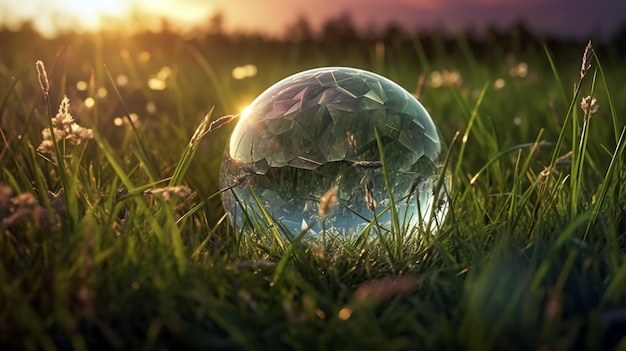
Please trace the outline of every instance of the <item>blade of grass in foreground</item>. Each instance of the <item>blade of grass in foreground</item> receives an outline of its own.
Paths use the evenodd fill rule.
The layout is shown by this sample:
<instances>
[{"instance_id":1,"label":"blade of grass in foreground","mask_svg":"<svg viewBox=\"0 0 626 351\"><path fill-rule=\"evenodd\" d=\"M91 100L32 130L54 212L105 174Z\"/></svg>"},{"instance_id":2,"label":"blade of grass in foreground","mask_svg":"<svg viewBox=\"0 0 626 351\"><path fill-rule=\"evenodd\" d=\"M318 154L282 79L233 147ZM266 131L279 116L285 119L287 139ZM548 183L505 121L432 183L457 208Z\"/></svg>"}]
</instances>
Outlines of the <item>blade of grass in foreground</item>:
<instances>
[{"instance_id":1,"label":"blade of grass in foreground","mask_svg":"<svg viewBox=\"0 0 626 351\"><path fill-rule=\"evenodd\" d=\"M594 57L594 61L597 65L600 76L602 79L603 87L606 94L607 100L608 105L611 116L615 138L616 144L620 138L619 126L620 124L617 118L616 108L615 107L610 89L609 90L607 79L602 65L600 60L597 55L594 49L593 53Z\"/></svg>"},{"instance_id":2,"label":"blade of grass in foreground","mask_svg":"<svg viewBox=\"0 0 626 351\"><path fill-rule=\"evenodd\" d=\"M97 130L93 131L94 138L100 149L109 163L128 191L132 193L136 191L136 188L130 178L116 158L113 150L106 140L101 137Z\"/></svg>"},{"instance_id":3,"label":"blade of grass in foreground","mask_svg":"<svg viewBox=\"0 0 626 351\"><path fill-rule=\"evenodd\" d=\"M393 194L393 188L389 176L389 170L386 163L382 141L379 134L377 129L374 129L377 144L379 152L383 175L385 185L389 199L389 205L391 212L391 217L392 223L393 233L395 237L396 253L395 259L400 259L403 248L402 240L403 238L403 234L401 231L397 209L395 204L395 200Z\"/></svg>"},{"instance_id":4,"label":"blade of grass in foreground","mask_svg":"<svg viewBox=\"0 0 626 351\"><path fill-rule=\"evenodd\" d=\"M154 182L158 177L157 167L154 165L140 136L137 128L134 122L131 117L131 114L118 88L116 83L107 66L105 65L104 67L110 82L123 108L126 117L135 136L136 140L138 144L138 149L137 156L145 168L148 176L151 182Z\"/></svg>"},{"instance_id":5,"label":"blade of grass in foreground","mask_svg":"<svg viewBox=\"0 0 626 351\"><path fill-rule=\"evenodd\" d=\"M445 190L445 195L450 203L449 207L453 207L451 190L446 182L449 168L452 157L452 150L460 134L457 130L451 141L442 165L435 185L434 192L436 195L433 199L433 204L430 209L430 213L428 215L429 221L426 228L429 232L433 223L432 221L437 219L436 213L439 209L438 205L441 199L440 189ZM454 222L454 215L453 211L449 211L448 215ZM441 227L444 223L435 223L436 227Z\"/></svg>"},{"instance_id":6,"label":"blade of grass in foreground","mask_svg":"<svg viewBox=\"0 0 626 351\"><path fill-rule=\"evenodd\" d=\"M565 136L568 128L566 128L571 119L572 145L570 149L572 153L572 169L578 168L580 164L575 160L580 160L579 151L576 146L576 142L579 131L579 125L575 108L579 96L583 81L582 75L574 87L573 95L569 103L568 109L563 120L563 124L556 142L550 164L554 165L556 160L560 157L561 150L565 141ZM578 181L575 179L578 171L574 171L572 181L571 202L569 208L569 214L572 220L578 212ZM564 101L568 101L559 75L551 55L544 43L544 50L549 61L554 76L560 88Z\"/></svg>"},{"instance_id":7,"label":"blade of grass in foreground","mask_svg":"<svg viewBox=\"0 0 626 351\"><path fill-rule=\"evenodd\" d=\"M551 267L558 261L556 257L559 251L570 238L575 235L579 228L583 226L592 216L592 212L586 212L577 217L565 228L564 228L551 246L548 252L541 260L534 275L530 285L532 290L536 290L540 288L541 284L549 273Z\"/></svg>"},{"instance_id":8,"label":"blade of grass in foreground","mask_svg":"<svg viewBox=\"0 0 626 351\"><path fill-rule=\"evenodd\" d=\"M558 86L561 97L562 98L564 103L568 103L567 95L566 93L562 82L560 76L557 71L555 62L551 53L548 48L547 44L544 41L543 46L543 48L553 74Z\"/></svg>"},{"instance_id":9,"label":"blade of grass in foreground","mask_svg":"<svg viewBox=\"0 0 626 351\"><path fill-rule=\"evenodd\" d=\"M155 220L149 219L151 223L151 227L159 226L159 228L163 228L165 233L169 233L170 244L172 245L172 249L175 260L178 273L182 275L187 271L187 256L185 250L185 246L182 239L182 234L177 224L176 219L174 216L175 211L173 205L166 201L160 201L160 205L162 206L162 211L160 211L160 216L162 220L157 224Z\"/></svg>"},{"instance_id":10,"label":"blade of grass in foreground","mask_svg":"<svg viewBox=\"0 0 626 351\"><path fill-rule=\"evenodd\" d=\"M606 172L605 177L600 189L600 192L597 196L593 205L592 214L591 218L587 226L583 240L585 240L594 226L608 192L613 178L614 173L623 158L625 144L624 139L626 128L623 128L616 147Z\"/></svg>"},{"instance_id":11,"label":"blade of grass in foreground","mask_svg":"<svg viewBox=\"0 0 626 351\"><path fill-rule=\"evenodd\" d=\"M212 66L206 59L194 46L190 45L186 45L185 47L207 76L208 77L213 89L218 96L222 109L226 109L230 106L230 100L225 93L225 89L223 89L223 85Z\"/></svg>"},{"instance_id":12,"label":"blade of grass in foreground","mask_svg":"<svg viewBox=\"0 0 626 351\"><path fill-rule=\"evenodd\" d=\"M285 248L285 243L276 223L270 214L268 213L252 186L250 186L250 192L254 198L255 204L259 209L264 220L265 220L268 227L267 229L271 232L273 237L279 245L282 250L286 249ZM242 208L243 211L243 205Z\"/></svg>"},{"instance_id":13,"label":"blade of grass in foreground","mask_svg":"<svg viewBox=\"0 0 626 351\"><path fill-rule=\"evenodd\" d=\"M19 72L17 76L13 77L11 77L12 82L0 105L0 116L2 116L6 107L9 98L15 90L17 84L22 76L22 75L32 66L28 65ZM29 119L25 125L25 129L29 126L30 118L32 118L32 114L31 116L30 114ZM20 133L23 135L24 133L25 132Z\"/></svg>"},{"instance_id":14,"label":"blade of grass in foreground","mask_svg":"<svg viewBox=\"0 0 626 351\"><path fill-rule=\"evenodd\" d=\"M200 141L206 134L209 128L209 121L212 114L213 107L205 116L196 129L189 142L183 152L169 182L169 186L173 186L180 185L187 170L194 156Z\"/></svg>"},{"instance_id":15,"label":"blade of grass in foreground","mask_svg":"<svg viewBox=\"0 0 626 351\"><path fill-rule=\"evenodd\" d=\"M530 143L526 143L512 146L506 149L501 151L495 156L486 162L480 170L476 172L470 180L470 184L474 184L480 176L482 174L487 170L490 165L499 159L514 151L518 151L523 149L537 147L541 142L537 140L537 141ZM543 132L543 129L540 133L540 137ZM524 167L525 170L529 167Z\"/></svg>"},{"instance_id":16,"label":"blade of grass in foreground","mask_svg":"<svg viewBox=\"0 0 626 351\"><path fill-rule=\"evenodd\" d=\"M457 163L455 167L455 173L459 174L467 142L475 120L478 116L478 109L481 105L488 87L488 83L485 83L482 88L478 99L471 113L471 115L465 131L462 138L460 151L459 151Z\"/></svg>"}]
</instances>

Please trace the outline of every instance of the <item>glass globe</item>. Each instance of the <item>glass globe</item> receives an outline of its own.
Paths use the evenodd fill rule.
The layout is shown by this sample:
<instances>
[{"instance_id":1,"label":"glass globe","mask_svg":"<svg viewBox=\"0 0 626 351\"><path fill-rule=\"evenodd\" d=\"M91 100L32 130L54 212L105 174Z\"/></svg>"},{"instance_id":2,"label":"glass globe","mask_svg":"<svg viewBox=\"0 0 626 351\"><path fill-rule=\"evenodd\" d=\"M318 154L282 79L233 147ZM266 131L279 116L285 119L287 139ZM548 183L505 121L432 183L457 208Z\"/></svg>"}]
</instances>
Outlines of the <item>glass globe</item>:
<instances>
[{"instance_id":1,"label":"glass globe","mask_svg":"<svg viewBox=\"0 0 626 351\"><path fill-rule=\"evenodd\" d=\"M428 113L415 97L397 84L379 75L359 69L342 67L329 67L309 70L291 76L273 85L254 100L242 113L226 147L220 175L222 201L231 223L238 229L248 225L268 224L268 219L284 233L318 235L323 231L341 235L358 235L364 230L418 229L435 232L448 211L449 175L442 169L446 146Z\"/></svg>"}]
</instances>

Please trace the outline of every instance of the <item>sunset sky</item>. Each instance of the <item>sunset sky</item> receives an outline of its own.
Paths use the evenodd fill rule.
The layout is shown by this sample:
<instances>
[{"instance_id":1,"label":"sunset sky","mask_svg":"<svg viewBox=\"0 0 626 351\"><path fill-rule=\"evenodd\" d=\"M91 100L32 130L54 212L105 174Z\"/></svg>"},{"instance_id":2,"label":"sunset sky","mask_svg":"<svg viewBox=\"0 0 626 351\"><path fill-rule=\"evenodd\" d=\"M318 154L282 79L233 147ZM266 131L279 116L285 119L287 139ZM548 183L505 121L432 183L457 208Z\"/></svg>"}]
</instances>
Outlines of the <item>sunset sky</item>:
<instances>
[{"instance_id":1,"label":"sunset sky","mask_svg":"<svg viewBox=\"0 0 626 351\"><path fill-rule=\"evenodd\" d=\"M224 14L224 27L229 30L237 29L261 31L273 35L284 34L284 28L302 16L306 16L314 28L327 19L345 12L350 13L356 25L361 28L374 25L380 26L393 20L410 28L425 28L440 25L449 29L458 30L472 26L477 29L491 23L503 26L522 19L533 30L543 33L581 37L610 34L620 23L626 23L626 0L384 0L156 0L0 0L0 24L14 28L25 20L32 20L40 31L52 35L56 28L98 29L105 23L116 23L126 28L133 28L130 12L140 13L145 24L159 24L159 17L167 17L173 23L183 28L205 23L216 11Z\"/></svg>"}]
</instances>

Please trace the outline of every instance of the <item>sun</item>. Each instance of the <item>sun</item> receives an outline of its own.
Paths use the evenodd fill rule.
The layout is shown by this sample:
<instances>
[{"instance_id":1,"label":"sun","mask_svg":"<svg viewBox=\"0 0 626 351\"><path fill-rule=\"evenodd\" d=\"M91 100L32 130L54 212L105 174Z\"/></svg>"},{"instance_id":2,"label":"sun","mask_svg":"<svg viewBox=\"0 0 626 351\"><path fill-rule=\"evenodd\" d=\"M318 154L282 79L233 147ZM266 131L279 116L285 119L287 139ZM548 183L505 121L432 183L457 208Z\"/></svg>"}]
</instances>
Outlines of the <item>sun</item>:
<instances>
[{"instance_id":1,"label":"sun","mask_svg":"<svg viewBox=\"0 0 626 351\"><path fill-rule=\"evenodd\" d=\"M133 1L123 0L96 0L86 1L64 0L56 0L54 5L65 13L71 16L83 29L92 30L102 29L103 21L107 19L120 19L126 16Z\"/></svg>"}]
</instances>

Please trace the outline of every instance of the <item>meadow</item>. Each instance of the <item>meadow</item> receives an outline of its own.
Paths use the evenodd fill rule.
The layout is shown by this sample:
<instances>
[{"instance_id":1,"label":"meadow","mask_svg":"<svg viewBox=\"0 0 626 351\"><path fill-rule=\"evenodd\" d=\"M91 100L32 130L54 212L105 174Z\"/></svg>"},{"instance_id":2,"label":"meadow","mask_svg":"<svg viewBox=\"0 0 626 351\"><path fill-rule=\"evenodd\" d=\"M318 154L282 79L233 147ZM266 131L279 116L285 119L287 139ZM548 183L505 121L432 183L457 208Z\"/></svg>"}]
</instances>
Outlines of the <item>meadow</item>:
<instances>
[{"instance_id":1,"label":"meadow","mask_svg":"<svg viewBox=\"0 0 626 351\"><path fill-rule=\"evenodd\" d=\"M46 40L26 28L18 32L0 31L0 218L0 347L5 350L172 349L255 349L600 350L626 350L626 170L624 152L626 95L624 49L612 43L543 40L503 31L481 39L445 35L357 37L350 33L319 40L303 37L284 42L250 35L184 37L170 31L123 36L115 33L65 34ZM405 231L383 246L377 239L364 242L335 237L321 243L273 234L272 220L238 232L229 225L220 202L219 169L224 147L235 122L220 125L219 117L237 114L270 84L301 70L322 66L350 66L370 70L392 79L416 95L431 114L449 148L447 167L452 177L449 215L436 235Z\"/></svg>"}]
</instances>

